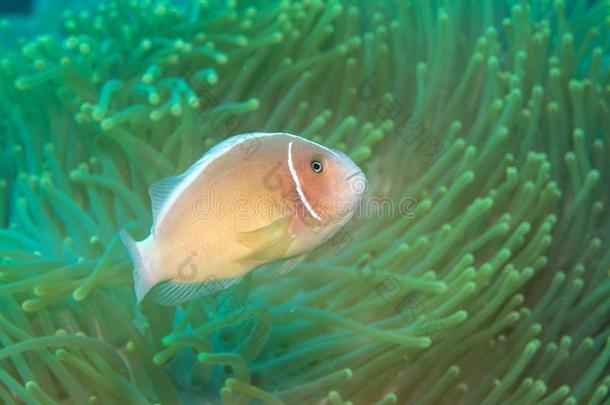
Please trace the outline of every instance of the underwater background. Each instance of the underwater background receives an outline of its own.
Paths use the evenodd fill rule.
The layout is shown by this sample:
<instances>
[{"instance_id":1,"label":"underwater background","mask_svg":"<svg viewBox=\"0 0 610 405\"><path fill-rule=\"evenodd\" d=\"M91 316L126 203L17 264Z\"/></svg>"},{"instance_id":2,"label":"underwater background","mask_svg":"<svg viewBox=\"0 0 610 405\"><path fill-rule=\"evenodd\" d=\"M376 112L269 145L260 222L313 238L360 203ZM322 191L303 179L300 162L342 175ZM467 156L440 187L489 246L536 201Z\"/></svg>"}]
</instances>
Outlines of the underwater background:
<instances>
[{"instance_id":1,"label":"underwater background","mask_svg":"<svg viewBox=\"0 0 610 405\"><path fill-rule=\"evenodd\" d=\"M0 404L539 404L610 404L610 53L610 1L434 1L296 0L292 1L124 0L89 2L43 0L20 13L5 0L0 39ZM364 203L372 208L285 277L251 276L232 290L173 308L147 301L136 307L129 258L117 235L124 225L141 239L152 225L147 187L157 179L180 172L228 135L254 131L292 132L348 153L365 171L370 185Z\"/></svg>"}]
</instances>

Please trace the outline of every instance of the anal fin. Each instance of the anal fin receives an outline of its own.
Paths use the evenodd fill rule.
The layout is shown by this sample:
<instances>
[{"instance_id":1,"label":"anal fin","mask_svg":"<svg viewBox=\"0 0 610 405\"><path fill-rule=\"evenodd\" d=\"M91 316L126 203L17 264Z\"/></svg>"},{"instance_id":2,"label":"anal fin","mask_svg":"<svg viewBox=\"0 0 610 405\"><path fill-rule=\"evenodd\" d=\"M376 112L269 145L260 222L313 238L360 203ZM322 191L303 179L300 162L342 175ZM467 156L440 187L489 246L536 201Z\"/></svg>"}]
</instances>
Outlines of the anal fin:
<instances>
[{"instance_id":1,"label":"anal fin","mask_svg":"<svg viewBox=\"0 0 610 405\"><path fill-rule=\"evenodd\" d=\"M163 305L177 305L204 296L213 294L230 287L240 282L242 277L226 279L211 279L203 282L195 283L182 283L174 281L165 281L153 287L149 294L152 300Z\"/></svg>"}]
</instances>

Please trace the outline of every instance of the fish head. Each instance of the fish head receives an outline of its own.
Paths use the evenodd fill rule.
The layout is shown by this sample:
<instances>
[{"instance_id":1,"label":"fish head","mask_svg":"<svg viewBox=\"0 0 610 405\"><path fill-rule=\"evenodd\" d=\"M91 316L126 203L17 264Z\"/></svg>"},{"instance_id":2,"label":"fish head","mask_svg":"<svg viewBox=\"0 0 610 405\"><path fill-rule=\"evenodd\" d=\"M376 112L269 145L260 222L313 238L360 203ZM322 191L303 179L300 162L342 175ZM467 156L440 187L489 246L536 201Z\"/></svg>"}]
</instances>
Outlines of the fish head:
<instances>
[{"instance_id":1,"label":"fish head","mask_svg":"<svg viewBox=\"0 0 610 405\"><path fill-rule=\"evenodd\" d=\"M362 171L347 154L321 146L311 142L302 142L293 146L292 155L292 163L297 180L300 185L305 205L309 205L309 214L319 221L332 222L347 220L351 217L367 187L366 177Z\"/></svg>"}]
</instances>

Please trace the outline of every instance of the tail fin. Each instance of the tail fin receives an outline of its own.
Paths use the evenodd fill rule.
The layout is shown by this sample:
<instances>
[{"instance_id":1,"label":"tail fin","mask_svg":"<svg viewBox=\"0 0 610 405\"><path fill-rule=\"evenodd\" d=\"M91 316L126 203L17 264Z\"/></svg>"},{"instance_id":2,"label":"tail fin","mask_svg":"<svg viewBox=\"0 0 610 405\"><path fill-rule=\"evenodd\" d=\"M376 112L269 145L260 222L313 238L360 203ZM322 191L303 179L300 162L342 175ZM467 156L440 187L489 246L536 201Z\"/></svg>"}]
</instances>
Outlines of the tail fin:
<instances>
[{"instance_id":1,"label":"tail fin","mask_svg":"<svg viewBox=\"0 0 610 405\"><path fill-rule=\"evenodd\" d=\"M150 275L150 269L146 267L140 250L136 241L124 230L120 230L120 236L121 240L127 249L133 264L133 269L134 287L137 299L137 303L139 304L150 289L154 286L154 282L152 282Z\"/></svg>"}]
</instances>

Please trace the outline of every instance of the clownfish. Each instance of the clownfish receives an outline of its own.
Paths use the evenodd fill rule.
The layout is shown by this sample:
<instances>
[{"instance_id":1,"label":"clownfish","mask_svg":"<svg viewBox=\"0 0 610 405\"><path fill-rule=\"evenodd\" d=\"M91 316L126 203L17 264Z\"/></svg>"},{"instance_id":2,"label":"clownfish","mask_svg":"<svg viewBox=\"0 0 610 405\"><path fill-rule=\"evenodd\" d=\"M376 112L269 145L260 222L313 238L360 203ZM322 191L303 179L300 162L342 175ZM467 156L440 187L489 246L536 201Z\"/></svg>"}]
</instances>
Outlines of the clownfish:
<instances>
[{"instance_id":1,"label":"clownfish","mask_svg":"<svg viewBox=\"0 0 610 405\"><path fill-rule=\"evenodd\" d=\"M150 187L153 219L150 235L137 243L126 231L121 231L121 238L133 262L134 286L138 304L149 292L155 302L167 305L174 305L228 288L254 269L268 267L281 274L291 269L308 254L333 236L351 219L366 188L366 178L362 171L347 155L296 135L285 133L249 133L231 137L213 147L183 173L160 180Z\"/></svg>"}]
</instances>

